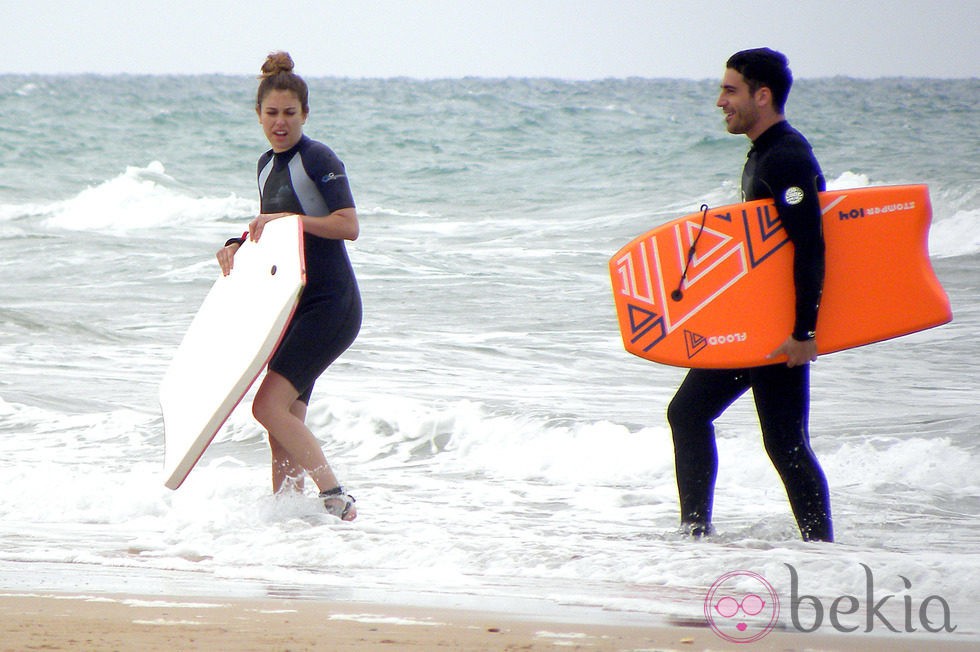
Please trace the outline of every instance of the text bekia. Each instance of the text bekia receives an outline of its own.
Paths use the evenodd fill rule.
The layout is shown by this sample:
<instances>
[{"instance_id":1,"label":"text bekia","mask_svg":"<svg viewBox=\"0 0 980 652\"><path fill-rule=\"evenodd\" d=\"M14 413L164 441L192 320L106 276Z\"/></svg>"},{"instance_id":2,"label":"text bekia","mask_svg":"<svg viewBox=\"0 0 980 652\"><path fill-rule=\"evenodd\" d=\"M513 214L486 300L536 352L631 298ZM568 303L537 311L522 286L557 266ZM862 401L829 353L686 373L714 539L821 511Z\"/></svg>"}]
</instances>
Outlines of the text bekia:
<instances>
[{"instance_id":1,"label":"text bekia","mask_svg":"<svg viewBox=\"0 0 980 652\"><path fill-rule=\"evenodd\" d=\"M915 625L916 613L919 627L929 633L954 632L957 627L951 624L951 614L948 602L940 595L928 595L914 608L912 595L907 594L901 597L904 621L902 630L896 626L883 612L890 601L898 596L890 594L879 597L875 595L873 574L871 568L862 563L866 579L864 632L872 632L876 624L881 624L894 633L918 631ZM785 564L789 569L791 581L791 595L790 610L793 627L801 632L808 633L816 631L822 625L825 613L832 627L841 632L853 632L859 630L861 626L841 617L860 613L861 599L852 595L842 595L834 598L827 608L818 597L811 595L800 595L798 573L792 565ZM813 611L813 622L808 624L801 622L800 609L801 604L807 604ZM903 576L900 576L906 590L912 590L912 582ZM892 603L892 612L896 605Z\"/></svg>"}]
</instances>

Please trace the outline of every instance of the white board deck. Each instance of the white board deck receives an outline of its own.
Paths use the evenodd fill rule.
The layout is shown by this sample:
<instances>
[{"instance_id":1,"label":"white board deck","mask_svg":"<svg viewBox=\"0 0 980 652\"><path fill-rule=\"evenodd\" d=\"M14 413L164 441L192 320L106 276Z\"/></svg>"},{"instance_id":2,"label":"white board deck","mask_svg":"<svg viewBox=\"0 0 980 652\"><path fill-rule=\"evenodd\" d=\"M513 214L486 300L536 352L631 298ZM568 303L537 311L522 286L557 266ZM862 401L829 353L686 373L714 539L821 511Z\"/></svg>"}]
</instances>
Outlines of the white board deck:
<instances>
[{"instance_id":1,"label":"white board deck","mask_svg":"<svg viewBox=\"0 0 980 652\"><path fill-rule=\"evenodd\" d=\"M305 283L302 224L297 216L291 216L268 222L258 243L246 241L236 254L232 274L217 280L210 290L188 329L160 385L159 396L165 431L165 485L171 489L178 489L227 419L268 363L292 316Z\"/></svg>"}]
</instances>

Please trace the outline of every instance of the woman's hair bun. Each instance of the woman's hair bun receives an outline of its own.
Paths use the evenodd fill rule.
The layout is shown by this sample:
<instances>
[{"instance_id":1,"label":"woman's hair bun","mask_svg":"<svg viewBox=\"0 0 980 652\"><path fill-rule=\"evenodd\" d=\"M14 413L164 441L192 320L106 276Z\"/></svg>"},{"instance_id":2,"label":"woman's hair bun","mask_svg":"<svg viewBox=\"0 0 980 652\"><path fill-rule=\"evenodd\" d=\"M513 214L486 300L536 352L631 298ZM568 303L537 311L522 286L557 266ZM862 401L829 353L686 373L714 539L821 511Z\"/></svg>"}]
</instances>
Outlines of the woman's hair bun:
<instances>
[{"instance_id":1,"label":"woman's hair bun","mask_svg":"<svg viewBox=\"0 0 980 652\"><path fill-rule=\"evenodd\" d=\"M278 74L282 72L291 72L294 68L294 63L288 52L282 51L269 53L261 68L262 78L270 77Z\"/></svg>"},{"instance_id":2,"label":"woman's hair bun","mask_svg":"<svg viewBox=\"0 0 980 652\"><path fill-rule=\"evenodd\" d=\"M256 110L260 111L264 99L271 91L289 91L295 94L300 103L304 113L309 113L309 90L305 81L293 71L294 63L289 54L284 51L277 51L269 54L262 66L256 98Z\"/></svg>"}]
</instances>

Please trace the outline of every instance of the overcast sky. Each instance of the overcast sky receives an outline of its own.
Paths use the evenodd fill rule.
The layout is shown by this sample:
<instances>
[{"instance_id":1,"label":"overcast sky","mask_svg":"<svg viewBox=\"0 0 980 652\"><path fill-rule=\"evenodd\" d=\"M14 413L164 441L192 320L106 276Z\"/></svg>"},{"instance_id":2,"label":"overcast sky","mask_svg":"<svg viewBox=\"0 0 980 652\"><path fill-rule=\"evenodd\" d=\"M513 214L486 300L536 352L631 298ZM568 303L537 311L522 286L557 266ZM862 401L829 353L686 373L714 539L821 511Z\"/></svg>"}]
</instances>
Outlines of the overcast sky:
<instances>
[{"instance_id":1,"label":"overcast sky","mask_svg":"<svg viewBox=\"0 0 980 652\"><path fill-rule=\"evenodd\" d=\"M719 79L728 56L738 49L766 45L786 52L796 77L853 76L980 77L980 0L472 0L292 0L285 2L242 0L116 0L0 0L0 73L202 73L255 74L268 51L288 49L304 76L385 77L554 77L572 79L637 76Z\"/></svg>"}]
</instances>

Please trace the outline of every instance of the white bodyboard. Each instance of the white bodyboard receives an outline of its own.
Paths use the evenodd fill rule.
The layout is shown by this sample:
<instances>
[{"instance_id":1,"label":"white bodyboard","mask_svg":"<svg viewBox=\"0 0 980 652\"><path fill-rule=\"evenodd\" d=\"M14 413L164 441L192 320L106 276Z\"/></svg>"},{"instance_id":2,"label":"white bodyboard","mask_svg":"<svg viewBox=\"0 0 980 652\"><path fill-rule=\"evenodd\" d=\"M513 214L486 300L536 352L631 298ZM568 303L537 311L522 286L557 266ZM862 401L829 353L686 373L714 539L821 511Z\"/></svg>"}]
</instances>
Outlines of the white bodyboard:
<instances>
[{"instance_id":1,"label":"white bodyboard","mask_svg":"<svg viewBox=\"0 0 980 652\"><path fill-rule=\"evenodd\" d=\"M285 332L305 284L302 225L298 217L291 216L268 222L257 244L247 240L236 253L232 274L218 279L209 291L183 339L160 385L159 397L164 421L165 438L164 485L173 490L180 486L235 408L264 369Z\"/></svg>"}]
</instances>

